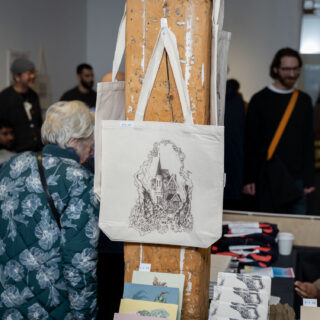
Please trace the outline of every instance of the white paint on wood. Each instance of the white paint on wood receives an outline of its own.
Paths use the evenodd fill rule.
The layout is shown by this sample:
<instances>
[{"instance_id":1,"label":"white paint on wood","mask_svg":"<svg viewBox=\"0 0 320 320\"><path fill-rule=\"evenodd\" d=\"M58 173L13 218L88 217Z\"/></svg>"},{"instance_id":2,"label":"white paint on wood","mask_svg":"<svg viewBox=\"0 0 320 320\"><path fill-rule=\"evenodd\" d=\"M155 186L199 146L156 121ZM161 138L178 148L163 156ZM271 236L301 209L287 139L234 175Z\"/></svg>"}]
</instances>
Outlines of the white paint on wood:
<instances>
[{"instance_id":1,"label":"white paint on wood","mask_svg":"<svg viewBox=\"0 0 320 320\"><path fill-rule=\"evenodd\" d=\"M180 274L183 273L184 263L185 252L185 248L183 247L181 247L180 252Z\"/></svg>"},{"instance_id":2,"label":"white paint on wood","mask_svg":"<svg viewBox=\"0 0 320 320\"><path fill-rule=\"evenodd\" d=\"M204 81L205 77L204 72L204 62L202 65L201 75L202 87L204 87Z\"/></svg>"},{"instance_id":3,"label":"white paint on wood","mask_svg":"<svg viewBox=\"0 0 320 320\"><path fill-rule=\"evenodd\" d=\"M186 26L185 47L185 58L186 62L185 71L185 81L187 86L188 86L190 77L191 69L191 64L192 52L193 48L192 43L193 29L192 31L193 17L193 3L194 2L190 1L190 6L187 11L186 16Z\"/></svg>"},{"instance_id":4,"label":"white paint on wood","mask_svg":"<svg viewBox=\"0 0 320 320\"><path fill-rule=\"evenodd\" d=\"M141 68L143 73L144 73L145 67L145 55L146 37L146 7L145 0L141 0L143 3L142 20L142 51Z\"/></svg>"},{"instance_id":5,"label":"white paint on wood","mask_svg":"<svg viewBox=\"0 0 320 320\"><path fill-rule=\"evenodd\" d=\"M186 291L185 295L188 296L192 295L191 294L192 288L192 283L193 282L189 281L187 283Z\"/></svg>"}]
</instances>

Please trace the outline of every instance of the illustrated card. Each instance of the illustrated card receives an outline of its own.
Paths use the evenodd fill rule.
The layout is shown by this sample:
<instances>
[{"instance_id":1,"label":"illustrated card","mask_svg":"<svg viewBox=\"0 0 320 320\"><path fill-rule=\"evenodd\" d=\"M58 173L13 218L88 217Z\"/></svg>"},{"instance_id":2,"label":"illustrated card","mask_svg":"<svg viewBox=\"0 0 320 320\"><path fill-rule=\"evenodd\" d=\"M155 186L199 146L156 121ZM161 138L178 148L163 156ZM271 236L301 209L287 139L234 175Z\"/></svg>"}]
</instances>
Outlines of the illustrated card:
<instances>
[{"instance_id":1,"label":"illustrated card","mask_svg":"<svg viewBox=\"0 0 320 320\"><path fill-rule=\"evenodd\" d=\"M230 302L246 304L250 304L263 305L268 308L269 296L266 291L246 290L248 289L235 288L220 286L214 286L213 295L213 300L223 302Z\"/></svg>"},{"instance_id":2,"label":"illustrated card","mask_svg":"<svg viewBox=\"0 0 320 320\"><path fill-rule=\"evenodd\" d=\"M123 299L129 299L140 300L157 302L161 303L178 304L179 300L179 288L164 287L160 286L148 285L133 283L125 283L124 288Z\"/></svg>"},{"instance_id":3,"label":"illustrated card","mask_svg":"<svg viewBox=\"0 0 320 320\"><path fill-rule=\"evenodd\" d=\"M209 320L214 320L219 317L223 317L241 320L249 319L262 320L267 320L268 314L268 308L264 306L260 305L253 305L247 304L218 302L213 300L211 301L209 315Z\"/></svg>"},{"instance_id":4,"label":"illustrated card","mask_svg":"<svg viewBox=\"0 0 320 320\"><path fill-rule=\"evenodd\" d=\"M155 272L144 272L134 271L132 278L132 283L135 283L151 285L165 287L178 288L179 290L178 318L176 319L180 320L182 304L183 300L183 294L185 278L184 274L159 273Z\"/></svg>"},{"instance_id":5,"label":"illustrated card","mask_svg":"<svg viewBox=\"0 0 320 320\"><path fill-rule=\"evenodd\" d=\"M177 319L178 305L162 303L146 301L129 299L122 299L120 305L119 313L129 314L134 313L141 316L160 318L175 320Z\"/></svg>"},{"instance_id":6,"label":"illustrated card","mask_svg":"<svg viewBox=\"0 0 320 320\"><path fill-rule=\"evenodd\" d=\"M217 285L220 286L240 288L251 290L258 290L258 291L262 290L266 291L269 296L271 295L271 278L266 276L251 275L243 274L230 273L218 272L218 278Z\"/></svg>"},{"instance_id":7,"label":"illustrated card","mask_svg":"<svg viewBox=\"0 0 320 320\"><path fill-rule=\"evenodd\" d=\"M140 316L136 314L125 314L115 313L114 316L113 320L163 320L166 318L152 317L144 316Z\"/></svg>"}]
</instances>

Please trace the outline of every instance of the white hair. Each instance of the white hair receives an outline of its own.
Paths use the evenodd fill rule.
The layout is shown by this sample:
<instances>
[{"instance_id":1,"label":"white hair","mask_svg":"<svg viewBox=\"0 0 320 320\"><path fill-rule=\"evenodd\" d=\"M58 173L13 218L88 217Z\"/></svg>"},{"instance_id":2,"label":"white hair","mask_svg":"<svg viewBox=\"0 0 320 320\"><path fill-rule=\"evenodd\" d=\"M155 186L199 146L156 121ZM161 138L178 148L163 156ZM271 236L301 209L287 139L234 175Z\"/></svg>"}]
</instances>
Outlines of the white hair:
<instances>
[{"instance_id":1,"label":"white hair","mask_svg":"<svg viewBox=\"0 0 320 320\"><path fill-rule=\"evenodd\" d=\"M88 107L82 101L61 101L55 103L49 107L46 113L46 117L41 129L42 140L44 144L58 144L61 148L65 149L68 143L71 138L78 139L83 139L88 138L93 134L94 126L94 118Z\"/></svg>"}]
</instances>

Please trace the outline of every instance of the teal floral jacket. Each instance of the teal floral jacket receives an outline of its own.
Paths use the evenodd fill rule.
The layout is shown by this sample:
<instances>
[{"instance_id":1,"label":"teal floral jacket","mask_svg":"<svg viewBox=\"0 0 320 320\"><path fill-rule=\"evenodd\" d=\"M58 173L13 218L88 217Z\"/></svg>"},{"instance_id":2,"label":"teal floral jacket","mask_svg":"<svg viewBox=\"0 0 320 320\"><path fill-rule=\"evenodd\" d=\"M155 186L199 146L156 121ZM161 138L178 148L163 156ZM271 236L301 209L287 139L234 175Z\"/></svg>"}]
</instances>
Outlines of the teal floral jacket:
<instances>
[{"instance_id":1,"label":"teal floral jacket","mask_svg":"<svg viewBox=\"0 0 320 320\"><path fill-rule=\"evenodd\" d=\"M0 319L11 320L29 319L33 320L52 319L62 320L81 319L95 319L97 314L97 293L96 272L97 254L96 250L99 232L98 225L98 203L93 192L93 177L91 173L78 163L76 154L54 145L46 145L43 150L43 164L49 191L60 214L60 219L62 227L60 231L48 204L41 183L36 160L36 154L29 152L22 153L9 160L1 169L0 176Z\"/></svg>"}]
</instances>

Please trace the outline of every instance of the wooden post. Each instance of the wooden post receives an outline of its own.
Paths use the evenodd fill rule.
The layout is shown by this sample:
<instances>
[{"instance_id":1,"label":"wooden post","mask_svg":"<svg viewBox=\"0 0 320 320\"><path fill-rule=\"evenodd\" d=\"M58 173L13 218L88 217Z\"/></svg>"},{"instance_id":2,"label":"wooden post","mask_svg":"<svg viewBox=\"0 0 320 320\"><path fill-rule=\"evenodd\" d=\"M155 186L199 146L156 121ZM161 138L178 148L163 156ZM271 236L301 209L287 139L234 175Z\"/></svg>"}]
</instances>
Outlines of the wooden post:
<instances>
[{"instance_id":1,"label":"wooden post","mask_svg":"<svg viewBox=\"0 0 320 320\"><path fill-rule=\"evenodd\" d=\"M211 20L212 4L211 0L127 0L126 33L126 60L125 71L126 116L128 120L133 120L143 80L160 28L160 19L165 16L168 21L168 26L176 35L182 69L188 89L195 123L200 124L209 124L210 58L211 52ZM160 245L143 245L125 243L125 282L131 282L133 270L139 270L139 263L150 263L152 272L185 273L185 283L182 312L182 320L197 319L204 320L208 317L209 288L210 249L188 248ZM171 68L164 53L159 71L150 97L145 116L145 120L150 121L182 122L182 111Z\"/></svg>"}]
</instances>

